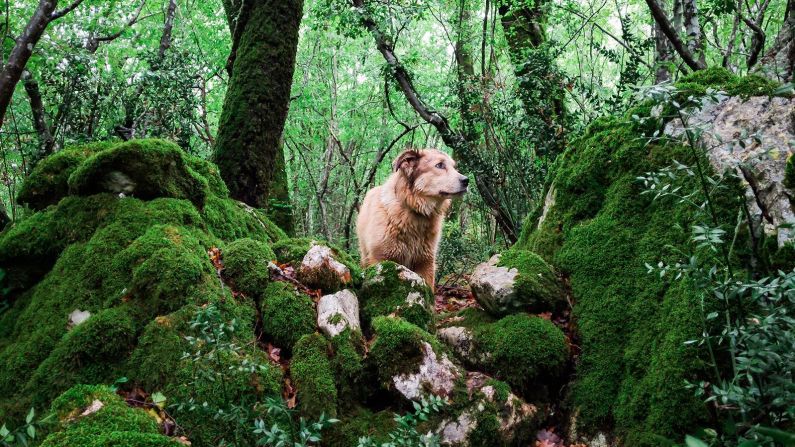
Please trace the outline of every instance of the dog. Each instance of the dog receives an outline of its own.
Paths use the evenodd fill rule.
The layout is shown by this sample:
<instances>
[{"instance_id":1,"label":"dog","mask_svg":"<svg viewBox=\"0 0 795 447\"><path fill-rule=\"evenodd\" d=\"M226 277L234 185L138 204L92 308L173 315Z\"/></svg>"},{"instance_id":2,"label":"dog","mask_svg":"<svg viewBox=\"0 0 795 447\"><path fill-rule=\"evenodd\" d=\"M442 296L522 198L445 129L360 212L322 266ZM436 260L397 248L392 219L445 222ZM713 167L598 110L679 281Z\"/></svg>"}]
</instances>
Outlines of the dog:
<instances>
[{"instance_id":1,"label":"dog","mask_svg":"<svg viewBox=\"0 0 795 447\"><path fill-rule=\"evenodd\" d=\"M453 198L462 196L467 190L469 179L457 171L455 162L449 155L434 149L417 150L408 148L393 161L393 172L384 184L373 188L366 194L357 219L357 231L362 266L366 267L382 261L389 260L401 264L420 275L433 291L435 284L436 256L444 219Z\"/></svg>"}]
</instances>

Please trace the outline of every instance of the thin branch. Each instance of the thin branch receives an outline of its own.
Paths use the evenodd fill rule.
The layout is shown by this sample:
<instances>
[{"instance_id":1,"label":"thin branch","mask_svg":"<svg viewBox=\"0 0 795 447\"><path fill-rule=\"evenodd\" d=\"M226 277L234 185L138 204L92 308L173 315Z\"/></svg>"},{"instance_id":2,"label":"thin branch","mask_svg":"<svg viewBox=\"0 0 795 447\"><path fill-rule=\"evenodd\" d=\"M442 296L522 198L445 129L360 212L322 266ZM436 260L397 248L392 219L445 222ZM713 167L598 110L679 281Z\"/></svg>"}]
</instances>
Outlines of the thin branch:
<instances>
[{"instance_id":1,"label":"thin branch","mask_svg":"<svg viewBox=\"0 0 795 447\"><path fill-rule=\"evenodd\" d=\"M81 4L83 0L74 0L71 4L64 8L60 10L54 11L50 16L49 21L53 21L58 19L64 16L75 9Z\"/></svg>"},{"instance_id":2,"label":"thin branch","mask_svg":"<svg viewBox=\"0 0 795 447\"><path fill-rule=\"evenodd\" d=\"M651 11L653 17L660 27L661 30L672 44L674 48L686 64L694 71L698 70L705 69L706 65L702 62L697 60L682 41L669 20L665 12L657 2L656 0L645 0Z\"/></svg>"}]
</instances>

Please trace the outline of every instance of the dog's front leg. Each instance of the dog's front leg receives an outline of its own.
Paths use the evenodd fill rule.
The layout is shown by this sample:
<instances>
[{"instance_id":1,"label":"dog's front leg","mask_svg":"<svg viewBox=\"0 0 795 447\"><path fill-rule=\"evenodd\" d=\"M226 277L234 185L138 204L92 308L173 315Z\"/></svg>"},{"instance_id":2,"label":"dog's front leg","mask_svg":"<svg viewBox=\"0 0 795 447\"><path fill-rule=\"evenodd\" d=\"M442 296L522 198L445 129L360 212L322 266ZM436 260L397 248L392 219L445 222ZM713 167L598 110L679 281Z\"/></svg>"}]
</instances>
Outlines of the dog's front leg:
<instances>
[{"instance_id":1,"label":"dog's front leg","mask_svg":"<svg viewBox=\"0 0 795 447\"><path fill-rule=\"evenodd\" d=\"M430 287L432 292L435 291L435 260L431 260L423 261L417 263L414 270L417 274L425 280L426 284Z\"/></svg>"}]
</instances>

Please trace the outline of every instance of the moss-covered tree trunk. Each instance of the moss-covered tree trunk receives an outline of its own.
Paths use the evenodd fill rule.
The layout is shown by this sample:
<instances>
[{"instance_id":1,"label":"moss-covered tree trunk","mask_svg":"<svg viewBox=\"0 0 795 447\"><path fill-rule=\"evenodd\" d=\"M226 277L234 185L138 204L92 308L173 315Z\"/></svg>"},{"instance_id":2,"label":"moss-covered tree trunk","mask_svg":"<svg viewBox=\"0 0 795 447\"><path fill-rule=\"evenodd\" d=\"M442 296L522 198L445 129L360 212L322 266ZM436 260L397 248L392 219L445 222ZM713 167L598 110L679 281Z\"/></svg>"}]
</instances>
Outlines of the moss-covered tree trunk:
<instances>
[{"instance_id":1,"label":"moss-covered tree trunk","mask_svg":"<svg viewBox=\"0 0 795 447\"><path fill-rule=\"evenodd\" d=\"M519 95L523 102L525 110L536 131L534 137L539 152L556 154L562 151L564 145L565 129L565 93L562 77L546 44L547 40L544 27L544 0L527 1L521 0L501 0L498 9L509 49L509 53L519 87Z\"/></svg>"},{"instance_id":2,"label":"moss-covered tree trunk","mask_svg":"<svg viewBox=\"0 0 795 447\"><path fill-rule=\"evenodd\" d=\"M298 31L303 10L303 0L223 0L233 40L232 49L227 67L230 72L230 80L220 121L215 150L215 160L232 197L258 208L269 209L276 221L289 229L292 225L284 158L280 141L287 115L298 40Z\"/></svg>"}]
</instances>

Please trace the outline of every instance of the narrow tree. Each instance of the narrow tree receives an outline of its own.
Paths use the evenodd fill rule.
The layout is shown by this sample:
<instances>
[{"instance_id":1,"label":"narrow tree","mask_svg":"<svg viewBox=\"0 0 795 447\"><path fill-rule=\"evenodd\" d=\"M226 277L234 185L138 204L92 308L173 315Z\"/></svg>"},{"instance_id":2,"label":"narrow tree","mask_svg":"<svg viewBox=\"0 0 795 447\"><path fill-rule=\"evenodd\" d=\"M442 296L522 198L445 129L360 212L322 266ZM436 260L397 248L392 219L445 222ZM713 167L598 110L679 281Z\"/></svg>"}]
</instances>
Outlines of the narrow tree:
<instances>
[{"instance_id":1,"label":"narrow tree","mask_svg":"<svg viewBox=\"0 0 795 447\"><path fill-rule=\"evenodd\" d=\"M484 201L491 209L500 228L509 242L514 243L518 237L518 228L510 212L500 198L498 191L499 187L496 183L492 172L488 171L487 164L483 162L475 144L467 139L466 135L452 128L447 118L440 113L430 108L420 97L413 84L412 78L395 53L393 43L379 28L377 23L370 13L365 4L364 0L352 0L352 4L360 18L361 24L373 37L377 48L384 58L395 82L409 104L422 119L433 126L441 137L444 143L463 158L471 169L479 192Z\"/></svg>"},{"instance_id":2,"label":"narrow tree","mask_svg":"<svg viewBox=\"0 0 795 447\"><path fill-rule=\"evenodd\" d=\"M498 10L509 49L509 54L519 86L519 92L529 120L533 121L532 126L536 131L535 138L538 152L554 154L561 152L564 144L565 130L565 92L561 75L555 64L554 58L546 45L547 40L544 25L544 16L545 0L526 1L522 0L501 0Z\"/></svg>"},{"instance_id":3,"label":"narrow tree","mask_svg":"<svg viewBox=\"0 0 795 447\"><path fill-rule=\"evenodd\" d=\"M671 22L662 6L655 0L645 0L655 21L661 32L665 35L684 62L693 70L698 70L705 69L706 65L702 58L694 54L688 46L680 37L675 26ZM676 11L682 5L674 7ZM695 26L691 21L691 29ZM678 17L677 12L673 16Z\"/></svg>"},{"instance_id":4,"label":"narrow tree","mask_svg":"<svg viewBox=\"0 0 795 447\"><path fill-rule=\"evenodd\" d=\"M16 86L20 80L35 47L49 24L69 13L82 3L82 0L76 0L64 8L56 11L58 0L40 0L38 5L32 16L27 23L22 33L18 36L5 64L0 71L0 127L2 127L5 114L10 103Z\"/></svg>"},{"instance_id":5,"label":"narrow tree","mask_svg":"<svg viewBox=\"0 0 795 447\"><path fill-rule=\"evenodd\" d=\"M215 161L233 197L255 207L270 209L276 221L289 230L290 212L286 173L281 139L287 115L298 40L298 32L303 10L303 0L223 0L233 41L227 68L231 75L220 121L215 150Z\"/></svg>"},{"instance_id":6,"label":"narrow tree","mask_svg":"<svg viewBox=\"0 0 795 447\"><path fill-rule=\"evenodd\" d=\"M795 81L795 0L788 0L785 12L784 22L772 46L760 61L761 68L769 77L776 77L784 81Z\"/></svg>"}]
</instances>

